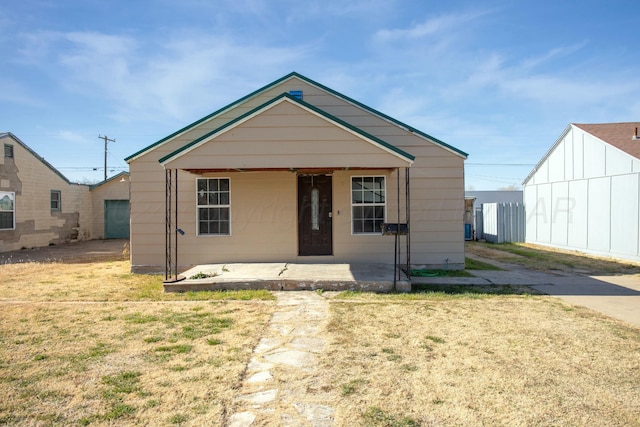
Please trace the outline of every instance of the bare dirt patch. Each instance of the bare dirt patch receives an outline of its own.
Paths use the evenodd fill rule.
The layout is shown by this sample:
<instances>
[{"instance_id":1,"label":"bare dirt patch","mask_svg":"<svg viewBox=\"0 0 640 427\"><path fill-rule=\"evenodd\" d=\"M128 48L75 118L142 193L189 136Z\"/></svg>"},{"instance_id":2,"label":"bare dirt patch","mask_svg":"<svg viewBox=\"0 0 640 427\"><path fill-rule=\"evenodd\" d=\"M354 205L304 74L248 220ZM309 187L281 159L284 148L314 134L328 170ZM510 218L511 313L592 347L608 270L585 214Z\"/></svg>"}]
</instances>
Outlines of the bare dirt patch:
<instances>
[{"instance_id":1,"label":"bare dirt patch","mask_svg":"<svg viewBox=\"0 0 640 427\"><path fill-rule=\"evenodd\" d=\"M110 239L108 240L93 240L69 243L44 247L39 247L0 253L0 265L4 264L27 263L31 262L44 263L88 263L102 261L127 260L129 257L129 241L125 239Z\"/></svg>"}]
</instances>

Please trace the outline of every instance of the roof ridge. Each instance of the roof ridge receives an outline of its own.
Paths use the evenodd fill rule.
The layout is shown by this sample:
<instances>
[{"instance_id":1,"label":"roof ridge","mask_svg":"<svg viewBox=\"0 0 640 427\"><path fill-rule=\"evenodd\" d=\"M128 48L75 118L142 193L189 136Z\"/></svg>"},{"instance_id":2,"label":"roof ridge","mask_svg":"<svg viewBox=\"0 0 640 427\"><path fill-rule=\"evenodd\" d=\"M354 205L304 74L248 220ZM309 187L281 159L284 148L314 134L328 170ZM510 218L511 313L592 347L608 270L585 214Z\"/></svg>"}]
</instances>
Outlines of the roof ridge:
<instances>
[{"instance_id":1,"label":"roof ridge","mask_svg":"<svg viewBox=\"0 0 640 427\"><path fill-rule=\"evenodd\" d=\"M72 182L50 163L41 156L15 135L9 131L4 133L0 133L0 138L10 137L24 148L61 178L68 184L79 184ZM78 185L83 185L82 183Z\"/></svg>"},{"instance_id":2,"label":"roof ridge","mask_svg":"<svg viewBox=\"0 0 640 427\"><path fill-rule=\"evenodd\" d=\"M430 135L404 123L396 119L326 86L311 79L297 72L293 71L284 76L240 98L188 125L127 157L124 159L127 163L140 155L203 123L271 88L293 77L298 78L322 90L340 98L347 102L365 110L406 130L458 154L465 158L468 158L468 153L458 149Z\"/></svg>"}]
</instances>

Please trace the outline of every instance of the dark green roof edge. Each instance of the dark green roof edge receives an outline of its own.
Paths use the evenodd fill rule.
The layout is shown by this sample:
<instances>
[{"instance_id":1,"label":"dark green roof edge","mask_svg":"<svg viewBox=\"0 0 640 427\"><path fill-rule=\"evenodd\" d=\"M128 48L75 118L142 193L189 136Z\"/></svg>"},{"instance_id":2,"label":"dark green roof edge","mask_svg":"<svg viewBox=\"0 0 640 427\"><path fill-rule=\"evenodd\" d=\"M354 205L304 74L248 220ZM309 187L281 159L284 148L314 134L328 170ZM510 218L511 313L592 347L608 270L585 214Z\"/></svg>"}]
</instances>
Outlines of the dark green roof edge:
<instances>
[{"instance_id":1,"label":"dark green roof edge","mask_svg":"<svg viewBox=\"0 0 640 427\"><path fill-rule=\"evenodd\" d=\"M337 117L328 113L321 109L304 101L285 93L284 95L296 102L297 102L312 110L328 119L345 127L365 137L378 143L388 149L412 161L416 160L414 156L375 136L368 133L357 127L352 125Z\"/></svg>"},{"instance_id":2,"label":"dark green roof edge","mask_svg":"<svg viewBox=\"0 0 640 427\"><path fill-rule=\"evenodd\" d=\"M7 137L12 139L20 145L56 174L68 184L71 185L85 185L81 184L73 183L66 178L63 174L47 161L16 136L10 132L0 134L0 140Z\"/></svg>"},{"instance_id":3,"label":"dark green roof edge","mask_svg":"<svg viewBox=\"0 0 640 427\"><path fill-rule=\"evenodd\" d=\"M311 84L316 86L326 91L360 107L372 113L392 122L397 125L405 128L409 131L431 140L465 157L468 157L468 153L458 149L436 138L383 113L345 95L300 74L295 72L294 72L286 77L295 76L306 81Z\"/></svg>"},{"instance_id":4,"label":"dark green roof edge","mask_svg":"<svg viewBox=\"0 0 640 427\"><path fill-rule=\"evenodd\" d=\"M124 159L127 162L133 158L149 150L198 125L233 107L258 94L297 74L298 73L292 72L272 82L231 103L196 121L186 126L164 138L148 146L129 156Z\"/></svg>"},{"instance_id":5,"label":"dark green roof edge","mask_svg":"<svg viewBox=\"0 0 640 427\"><path fill-rule=\"evenodd\" d=\"M362 136L375 142L411 161L415 160L414 156L348 123L314 106L286 93L283 93L217 128L189 143L183 146L171 153L159 159L159 163L163 163L169 159L192 147L225 129L267 107L283 98L286 98L295 103L297 103L321 115L329 120L341 125L357 133Z\"/></svg>"},{"instance_id":6,"label":"dark green roof edge","mask_svg":"<svg viewBox=\"0 0 640 427\"><path fill-rule=\"evenodd\" d=\"M135 157L200 124L260 93L292 77L296 77L360 107L393 123L432 141L457 153L468 158L468 153L462 151L438 139L389 116L374 109L366 105L317 82L303 75L296 72L292 72L262 87L239 99L194 122L186 126L166 137L140 150L124 159L127 162Z\"/></svg>"}]
</instances>

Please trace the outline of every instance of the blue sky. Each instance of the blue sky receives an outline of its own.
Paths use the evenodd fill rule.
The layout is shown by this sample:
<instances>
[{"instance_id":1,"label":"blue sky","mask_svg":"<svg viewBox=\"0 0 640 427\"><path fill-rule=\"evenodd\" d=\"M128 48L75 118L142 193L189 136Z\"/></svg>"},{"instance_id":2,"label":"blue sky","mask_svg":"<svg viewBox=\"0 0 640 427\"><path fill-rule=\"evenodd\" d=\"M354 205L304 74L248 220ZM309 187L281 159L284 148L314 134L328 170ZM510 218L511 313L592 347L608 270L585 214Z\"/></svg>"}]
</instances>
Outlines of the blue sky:
<instances>
[{"instance_id":1,"label":"blue sky","mask_svg":"<svg viewBox=\"0 0 640 427\"><path fill-rule=\"evenodd\" d=\"M73 181L96 182L103 178L104 144L99 135L117 139L109 145L109 177L127 168L123 158L294 70L469 153L466 168L467 189L492 190L519 184L570 123L590 123L640 121L640 3L635 0L532 1L332 0L126 0L23 0L0 2L0 132L11 131Z\"/></svg>"}]
</instances>

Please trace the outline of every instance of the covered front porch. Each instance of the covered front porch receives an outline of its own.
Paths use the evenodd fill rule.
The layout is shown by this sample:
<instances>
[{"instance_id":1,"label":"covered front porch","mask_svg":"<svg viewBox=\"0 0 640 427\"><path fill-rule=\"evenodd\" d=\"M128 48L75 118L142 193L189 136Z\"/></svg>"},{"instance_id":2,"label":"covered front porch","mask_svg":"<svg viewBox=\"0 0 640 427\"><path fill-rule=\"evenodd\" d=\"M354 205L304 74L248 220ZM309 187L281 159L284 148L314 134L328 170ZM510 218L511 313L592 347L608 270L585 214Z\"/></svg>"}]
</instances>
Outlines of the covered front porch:
<instances>
[{"instance_id":1,"label":"covered front porch","mask_svg":"<svg viewBox=\"0 0 640 427\"><path fill-rule=\"evenodd\" d=\"M237 286L255 286L272 289L374 289L372 283L384 281L385 285L375 285L381 291L393 291L401 280L398 265L410 266L409 210L409 172L414 156L290 96L284 94L159 159L165 170L165 262L166 290L187 288L185 282L177 287L171 283L199 279L192 286L207 284L206 289L225 286L231 281ZM193 265L210 271L184 272ZM230 265L244 267L231 271ZM397 234L404 236L401 246ZM201 273L201 278L189 279Z\"/></svg>"},{"instance_id":2,"label":"covered front porch","mask_svg":"<svg viewBox=\"0 0 640 427\"><path fill-rule=\"evenodd\" d=\"M344 263L332 264L265 263L234 263L230 264L208 264L196 266L182 273L183 280L164 282L165 292L178 292L212 290L266 289L271 290L313 290L342 291L347 290L377 292L411 292L411 283L402 270L388 264L348 264Z\"/></svg>"}]
</instances>

